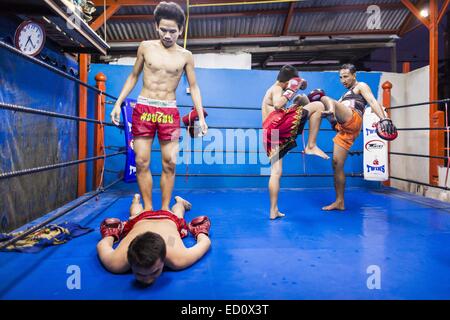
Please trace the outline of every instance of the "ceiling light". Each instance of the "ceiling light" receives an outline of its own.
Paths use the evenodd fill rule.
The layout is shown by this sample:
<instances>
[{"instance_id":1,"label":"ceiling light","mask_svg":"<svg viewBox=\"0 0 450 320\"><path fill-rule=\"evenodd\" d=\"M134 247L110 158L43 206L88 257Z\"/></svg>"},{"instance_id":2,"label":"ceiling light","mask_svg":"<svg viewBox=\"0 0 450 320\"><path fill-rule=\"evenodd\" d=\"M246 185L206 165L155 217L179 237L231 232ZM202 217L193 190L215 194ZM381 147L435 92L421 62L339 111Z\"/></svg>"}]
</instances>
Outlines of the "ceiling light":
<instances>
[{"instance_id":1,"label":"ceiling light","mask_svg":"<svg viewBox=\"0 0 450 320\"><path fill-rule=\"evenodd\" d=\"M428 9L422 9L420 12L420 16L425 18L429 16L429 12Z\"/></svg>"}]
</instances>

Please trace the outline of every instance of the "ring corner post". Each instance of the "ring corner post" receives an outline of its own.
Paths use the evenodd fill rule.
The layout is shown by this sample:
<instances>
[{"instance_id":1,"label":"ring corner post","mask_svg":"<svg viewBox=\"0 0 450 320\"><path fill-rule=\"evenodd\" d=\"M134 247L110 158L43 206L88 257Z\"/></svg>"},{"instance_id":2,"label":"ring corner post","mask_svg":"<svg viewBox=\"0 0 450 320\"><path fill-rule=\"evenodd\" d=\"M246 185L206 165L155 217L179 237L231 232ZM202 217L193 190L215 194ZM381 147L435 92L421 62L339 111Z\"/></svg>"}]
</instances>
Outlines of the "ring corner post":
<instances>
[{"instance_id":1,"label":"ring corner post","mask_svg":"<svg viewBox=\"0 0 450 320\"><path fill-rule=\"evenodd\" d=\"M429 40L430 42L429 48L430 62L430 84L429 98L430 102L436 101L439 99L438 90L438 45L439 9L437 0L430 0ZM444 156L445 141L444 136L444 132L432 129L444 127L444 112L438 110L438 105L436 104L430 103L429 113L430 119L430 128L432 128L429 138L429 152L430 156ZM445 162L441 159L430 159L429 176L429 183L433 185L438 185L439 181L438 167L443 165Z\"/></svg>"},{"instance_id":2,"label":"ring corner post","mask_svg":"<svg viewBox=\"0 0 450 320\"><path fill-rule=\"evenodd\" d=\"M105 96L106 87L106 83L107 77L100 71L95 78L97 87L101 92L96 94L95 111L95 119L99 120L100 122L104 122L106 101ZM96 124L94 132L94 156L97 157L105 155L104 140L104 124ZM104 163L104 159L99 159L94 162L93 175L93 188L94 190L101 186Z\"/></svg>"},{"instance_id":3,"label":"ring corner post","mask_svg":"<svg viewBox=\"0 0 450 320\"><path fill-rule=\"evenodd\" d=\"M388 109L386 110L388 117L391 118L391 113L390 109L391 105L391 90L393 86L391 82L387 81L385 81L382 85L383 93L382 102L384 107ZM387 164L388 168L389 176L390 174L390 153L389 155L390 149L390 143L389 141L387 145L388 153ZM385 181L384 180L383 185L389 187L390 185L390 179L389 179Z\"/></svg>"},{"instance_id":4,"label":"ring corner post","mask_svg":"<svg viewBox=\"0 0 450 320\"><path fill-rule=\"evenodd\" d=\"M87 156L87 123L79 120L78 125L78 160L85 159ZM80 163L78 166L78 179L77 196L79 197L86 193L86 176L87 174L86 170L87 168L85 163ZM83 118L87 118L87 89L84 85L79 85L79 95L78 116ZM79 54L79 77L81 81L86 82L88 81L88 72L89 58L90 58L88 54Z\"/></svg>"}]
</instances>

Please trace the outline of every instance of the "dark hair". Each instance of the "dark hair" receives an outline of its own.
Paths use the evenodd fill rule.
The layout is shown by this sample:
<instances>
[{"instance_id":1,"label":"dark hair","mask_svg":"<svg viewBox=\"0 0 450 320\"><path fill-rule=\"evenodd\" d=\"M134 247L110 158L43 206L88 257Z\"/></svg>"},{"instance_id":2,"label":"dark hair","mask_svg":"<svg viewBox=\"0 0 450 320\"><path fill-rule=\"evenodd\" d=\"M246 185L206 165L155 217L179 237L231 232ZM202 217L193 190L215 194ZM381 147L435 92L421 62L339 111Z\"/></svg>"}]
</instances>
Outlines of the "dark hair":
<instances>
[{"instance_id":1,"label":"dark hair","mask_svg":"<svg viewBox=\"0 0 450 320\"><path fill-rule=\"evenodd\" d=\"M173 20L176 22L180 30L181 30L184 25L185 21L185 14L182 8L176 3L172 2L168 2L162 1L155 7L154 13L155 19L158 26L162 19Z\"/></svg>"},{"instance_id":2,"label":"dark hair","mask_svg":"<svg viewBox=\"0 0 450 320\"><path fill-rule=\"evenodd\" d=\"M298 72L296 68L290 65L284 65L280 70L278 75L277 80L281 82L286 82L290 80L295 77L298 77Z\"/></svg>"},{"instance_id":3,"label":"dark hair","mask_svg":"<svg viewBox=\"0 0 450 320\"><path fill-rule=\"evenodd\" d=\"M146 232L133 239L130 243L127 254L128 263L131 265L140 267L145 268L150 268L156 263L159 258L164 261L166 254L166 247L165 243L163 239L159 234L152 232Z\"/></svg>"},{"instance_id":4,"label":"dark hair","mask_svg":"<svg viewBox=\"0 0 450 320\"><path fill-rule=\"evenodd\" d=\"M353 64L347 63L349 64L343 64L340 68L340 70L346 69L350 71L351 74L355 74L356 72L356 68Z\"/></svg>"}]
</instances>

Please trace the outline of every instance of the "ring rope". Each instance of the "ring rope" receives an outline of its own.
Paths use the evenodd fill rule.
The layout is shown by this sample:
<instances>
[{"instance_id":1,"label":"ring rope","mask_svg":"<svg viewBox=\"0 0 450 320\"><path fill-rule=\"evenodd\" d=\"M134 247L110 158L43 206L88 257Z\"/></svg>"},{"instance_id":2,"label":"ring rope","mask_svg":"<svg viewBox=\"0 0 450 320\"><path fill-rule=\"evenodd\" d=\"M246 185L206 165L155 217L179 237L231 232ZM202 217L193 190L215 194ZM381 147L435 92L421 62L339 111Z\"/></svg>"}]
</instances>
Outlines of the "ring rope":
<instances>
[{"instance_id":1,"label":"ring rope","mask_svg":"<svg viewBox=\"0 0 450 320\"><path fill-rule=\"evenodd\" d=\"M54 164L25 169L7 172L0 173L0 180L13 177L31 174L39 172L46 171L59 168L62 168L82 163L111 157L123 154L126 154L126 151L118 152L104 156L104 155L82 159L70 161Z\"/></svg>"},{"instance_id":2,"label":"ring rope","mask_svg":"<svg viewBox=\"0 0 450 320\"><path fill-rule=\"evenodd\" d=\"M96 191L92 194L88 196L84 199L56 214L42 222L26 230L13 238L9 240L4 243L0 244L0 251L29 235L37 231L51 222L64 215L76 208L105 191L117 183L122 181L123 178L119 178L105 187L101 189Z\"/></svg>"},{"instance_id":3,"label":"ring rope","mask_svg":"<svg viewBox=\"0 0 450 320\"><path fill-rule=\"evenodd\" d=\"M68 74L63 71L59 70L59 69L48 64L32 56L29 56L23 53L14 47L13 47L8 44L1 41L0 42L0 47L2 47L24 58L29 60L62 76L68 79L76 82L81 85L90 89L98 93L103 92L97 88L82 81L75 77ZM109 97L115 100L118 100L118 98L109 94L105 92L104 94Z\"/></svg>"},{"instance_id":4,"label":"ring rope","mask_svg":"<svg viewBox=\"0 0 450 320\"><path fill-rule=\"evenodd\" d=\"M0 109L2 109L21 112L34 114L43 115L51 117L60 118L71 120L81 121L84 122L95 123L103 125L115 127L124 128L123 124L117 127L114 123L109 122L105 122L95 119L86 118L59 113L51 111L42 110L42 109L31 108L19 105L2 102L0 102Z\"/></svg>"},{"instance_id":5,"label":"ring rope","mask_svg":"<svg viewBox=\"0 0 450 320\"><path fill-rule=\"evenodd\" d=\"M384 107L387 109L396 109L412 107L425 105L434 104L439 104L443 103L450 102L450 98L445 99L439 100L419 103L413 104L402 105L391 107Z\"/></svg>"}]
</instances>

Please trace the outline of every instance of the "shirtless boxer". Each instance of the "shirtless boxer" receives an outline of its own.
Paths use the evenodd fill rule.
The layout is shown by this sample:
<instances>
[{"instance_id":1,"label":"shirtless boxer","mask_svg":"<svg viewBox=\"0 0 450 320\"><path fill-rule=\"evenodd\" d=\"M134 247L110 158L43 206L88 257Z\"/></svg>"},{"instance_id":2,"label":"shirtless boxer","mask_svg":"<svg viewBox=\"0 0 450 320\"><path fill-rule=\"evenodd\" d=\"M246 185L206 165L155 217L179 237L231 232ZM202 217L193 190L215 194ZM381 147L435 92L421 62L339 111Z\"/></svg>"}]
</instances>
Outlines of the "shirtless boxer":
<instances>
[{"instance_id":1,"label":"shirtless boxer","mask_svg":"<svg viewBox=\"0 0 450 320\"><path fill-rule=\"evenodd\" d=\"M267 91L264 97L262 105L262 115L264 134L264 144L267 154L271 161L271 175L269 180L270 206L270 219L274 219L285 216L278 210L278 197L280 186L280 180L282 173L282 158L293 148L297 146L296 141L297 135L301 134L308 118L310 122L309 129L308 143L304 150L305 154L316 155L325 159L330 159L316 144L317 135L319 130L323 111L325 110L323 104L319 102L315 102L311 103L305 95L294 96L297 91L306 89L307 84L305 80L298 77L298 72L294 66L286 65L281 68L277 80ZM294 104L289 108L285 108L286 104L292 99Z\"/></svg>"},{"instance_id":2,"label":"shirtless boxer","mask_svg":"<svg viewBox=\"0 0 450 320\"><path fill-rule=\"evenodd\" d=\"M103 239L97 245L97 252L102 263L107 270L114 273L126 273L130 268L139 282L148 285L154 282L160 275L165 265L175 271L189 267L201 258L209 250L211 243L209 236L210 222L207 216L201 216L194 219L187 225L184 219L184 213L191 209L191 204L180 197L175 197L176 203L172 208L172 212L163 210L155 211L145 211L140 201L140 197L136 193L130 207L130 216L128 222L122 222L116 218L108 218L103 221L100 228ZM197 242L193 247L186 248L182 240L189 232L196 238ZM117 248L113 250L113 243L120 241Z\"/></svg>"},{"instance_id":3,"label":"shirtless boxer","mask_svg":"<svg viewBox=\"0 0 450 320\"><path fill-rule=\"evenodd\" d=\"M179 145L180 129L180 117L176 102L176 90L183 72L185 72L189 83L192 99L196 109L202 135L206 134L208 128L204 116L200 92L194 72L194 61L192 53L177 45L176 41L182 32L185 19L184 12L178 4L171 2L161 2L155 9L156 30L159 36L159 40L144 41L140 43L137 53L137 58L132 71L128 78L110 115L113 123L119 124L122 103L135 86L141 72L143 71L143 87L133 111L132 122L132 134L134 138L134 146L137 180L146 210L153 210L152 197L152 176L149 168L152 143L156 132L160 143L162 163L162 172L160 180L160 185L162 193L162 209L168 211L175 178L175 168Z\"/></svg>"},{"instance_id":4,"label":"shirtless boxer","mask_svg":"<svg viewBox=\"0 0 450 320\"><path fill-rule=\"evenodd\" d=\"M383 109L375 98L370 88L366 83L357 81L356 76L356 69L354 65L350 64L344 64L340 69L340 81L348 91L337 101L325 95L323 90L313 90L308 96L311 101L321 101L324 105L326 110L323 113L330 121L337 133L333 140L334 144L333 155L334 185L335 183L336 200L331 204L322 208L322 210L345 210L344 199L345 180L344 165L349 150L360 133L362 125L364 112L366 105L370 105L374 113L381 119L377 126L377 132L379 136L386 140L393 140L397 135L396 129L392 122L385 114Z\"/></svg>"}]
</instances>

